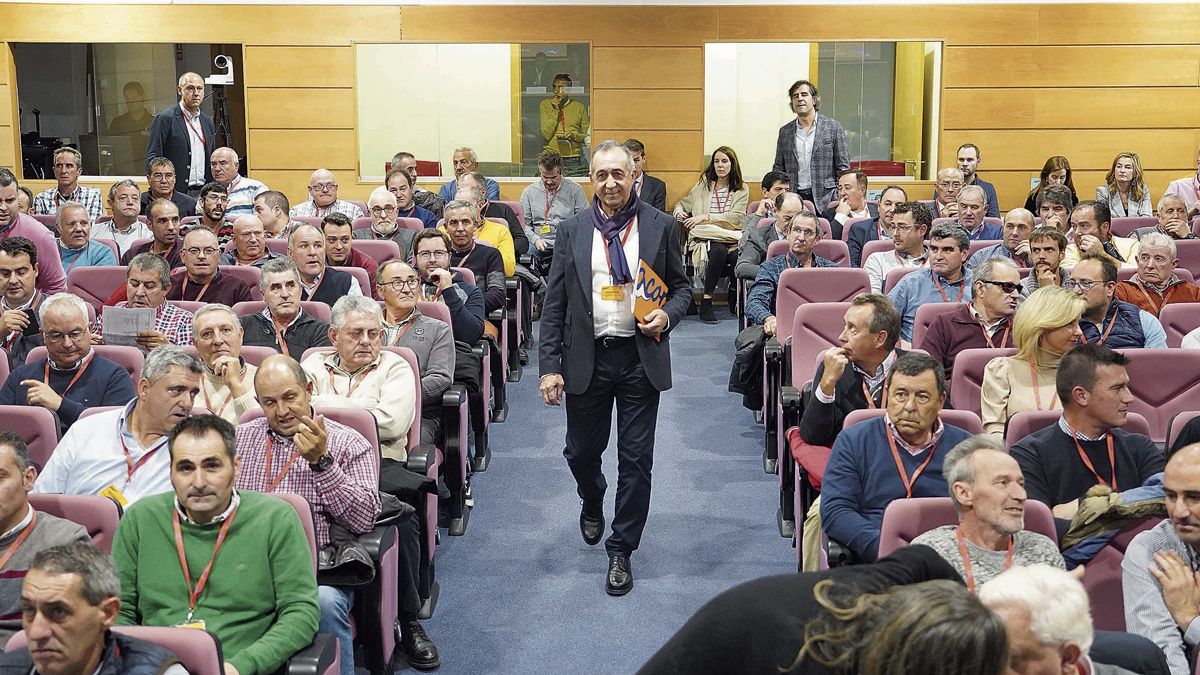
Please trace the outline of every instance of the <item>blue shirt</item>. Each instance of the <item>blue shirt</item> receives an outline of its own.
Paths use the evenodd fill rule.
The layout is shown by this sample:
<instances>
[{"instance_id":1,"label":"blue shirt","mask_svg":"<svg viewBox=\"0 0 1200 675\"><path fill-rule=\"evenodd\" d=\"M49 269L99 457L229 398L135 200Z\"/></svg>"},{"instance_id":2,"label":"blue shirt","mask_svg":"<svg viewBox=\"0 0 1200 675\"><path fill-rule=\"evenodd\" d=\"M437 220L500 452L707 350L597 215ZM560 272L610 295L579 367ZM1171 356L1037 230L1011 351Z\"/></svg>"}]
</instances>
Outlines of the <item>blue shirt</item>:
<instances>
[{"instance_id":1,"label":"blue shirt","mask_svg":"<svg viewBox=\"0 0 1200 675\"><path fill-rule=\"evenodd\" d=\"M59 239L58 247L64 271L77 267L98 266L114 266L119 265L111 248L94 240L89 240L86 246L78 250L73 249L63 246Z\"/></svg>"},{"instance_id":2,"label":"blue shirt","mask_svg":"<svg viewBox=\"0 0 1200 675\"><path fill-rule=\"evenodd\" d=\"M457 190L457 180L455 179L443 185L439 190L439 195L447 205L453 200ZM500 197L499 184L491 178L485 178L486 186L486 199L493 201L499 201Z\"/></svg>"},{"instance_id":3,"label":"blue shirt","mask_svg":"<svg viewBox=\"0 0 1200 675\"><path fill-rule=\"evenodd\" d=\"M778 283L783 270L792 267L800 267L799 261L790 253L770 258L762 264L749 292L746 304L746 312L754 324L763 324L768 317L775 314L775 302ZM832 261L813 255L814 267L838 267Z\"/></svg>"},{"instance_id":4,"label":"blue shirt","mask_svg":"<svg viewBox=\"0 0 1200 675\"><path fill-rule=\"evenodd\" d=\"M408 212L397 212L397 217L416 218L422 221L424 228L433 228L437 227L438 218L434 213L414 203Z\"/></svg>"},{"instance_id":5,"label":"blue shirt","mask_svg":"<svg viewBox=\"0 0 1200 675\"><path fill-rule=\"evenodd\" d=\"M956 282L949 282L941 275L934 272L930 269L919 269L904 276L888 295L902 318L901 338L906 341L912 341L912 331L917 310L923 304L937 302L968 302L972 300L972 288L965 274Z\"/></svg>"},{"instance_id":6,"label":"blue shirt","mask_svg":"<svg viewBox=\"0 0 1200 675\"><path fill-rule=\"evenodd\" d=\"M971 256L966 265L967 270L971 270L977 265L985 261L993 258L1002 257L1013 261L1018 267L1023 268L1029 267L1029 262L1027 258L1024 260L1015 260L1012 252L1002 242L979 250Z\"/></svg>"}]
</instances>

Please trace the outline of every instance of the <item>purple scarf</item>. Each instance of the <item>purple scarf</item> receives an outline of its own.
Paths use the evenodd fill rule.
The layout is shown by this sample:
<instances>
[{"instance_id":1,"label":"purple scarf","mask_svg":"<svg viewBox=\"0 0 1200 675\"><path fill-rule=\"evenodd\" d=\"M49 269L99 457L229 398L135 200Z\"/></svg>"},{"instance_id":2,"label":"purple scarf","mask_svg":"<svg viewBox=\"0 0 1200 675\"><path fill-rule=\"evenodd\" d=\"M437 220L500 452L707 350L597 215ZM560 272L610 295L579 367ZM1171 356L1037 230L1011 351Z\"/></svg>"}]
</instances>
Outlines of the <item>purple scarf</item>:
<instances>
[{"instance_id":1,"label":"purple scarf","mask_svg":"<svg viewBox=\"0 0 1200 675\"><path fill-rule=\"evenodd\" d=\"M631 191L629 202L611 217L605 216L601 208L598 197L593 197L591 216L594 227L600 232L607 244L610 272L613 284L633 283L634 279L623 251L620 234L636 215L640 204L637 193Z\"/></svg>"}]
</instances>

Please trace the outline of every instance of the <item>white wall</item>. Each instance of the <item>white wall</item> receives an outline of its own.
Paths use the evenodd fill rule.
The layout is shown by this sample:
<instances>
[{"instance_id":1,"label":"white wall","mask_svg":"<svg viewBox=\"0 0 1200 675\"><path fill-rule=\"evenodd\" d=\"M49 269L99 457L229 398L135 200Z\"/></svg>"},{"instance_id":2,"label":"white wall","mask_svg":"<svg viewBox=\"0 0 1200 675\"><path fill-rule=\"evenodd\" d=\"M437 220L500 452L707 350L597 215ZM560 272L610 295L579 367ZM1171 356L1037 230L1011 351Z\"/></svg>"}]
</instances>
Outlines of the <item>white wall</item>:
<instances>
[{"instance_id":1,"label":"white wall","mask_svg":"<svg viewBox=\"0 0 1200 675\"><path fill-rule=\"evenodd\" d=\"M774 159L775 145L779 127L795 118L788 106L787 90L796 80L809 78L810 43L709 43L705 45L704 134L705 158L698 158L697 170L703 169L711 152L722 144L731 147L738 155L744 178L751 180L760 179L770 169Z\"/></svg>"},{"instance_id":2,"label":"white wall","mask_svg":"<svg viewBox=\"0 0 1200 675\"><path fill-rule=\"evenodd\" d=\"M360 175L364 178L382 176L384 166L401 147L423 160L441 160L443 173L452 175L451 160L455 147L471 146L483 162L509 162L512 157L512 113L511 50L509 44L356 44L356 81Z\"/></svg>"}]
</instances>

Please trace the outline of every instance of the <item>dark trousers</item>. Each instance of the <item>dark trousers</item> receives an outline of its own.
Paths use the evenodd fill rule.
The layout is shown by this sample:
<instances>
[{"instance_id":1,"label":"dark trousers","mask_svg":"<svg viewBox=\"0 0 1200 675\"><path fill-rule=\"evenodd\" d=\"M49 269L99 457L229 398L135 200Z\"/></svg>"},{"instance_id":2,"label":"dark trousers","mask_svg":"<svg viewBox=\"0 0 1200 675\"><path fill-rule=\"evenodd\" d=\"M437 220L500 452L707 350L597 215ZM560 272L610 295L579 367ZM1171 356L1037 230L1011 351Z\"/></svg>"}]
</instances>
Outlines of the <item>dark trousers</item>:
<instances>
[{"instance_id":1,"label":"dark trousers","mask_svg":"<svg viewBox=\"0 0 1200 675\"><path fill-rule=\"evenodd\" d=\"M608 445L614 401L617 409L617 435L618 469L616 504L611 536L604 542L607 553L629 555L638 548L647 517L651 492L651 475L656 424L660 395L645 375L634 338L625 338L603 338L596 341L594 370L589 387L583 394L566 394L567 435L564 455L575 478L579 495L588 509L602 509L607 483L602 470L602 455Z\"/></svg>"},{"instance_id":2,"label":"dark trousers","mask_svg":"<svg viewBox=\"0 0 1200 675\"><path fill-rule=\"evenodd\" d=\"M798 193L802 199L813 203L814 206L817 210L818 216L824 209L825 205L821 205L815 204L811 187L807 189L801 190Z\"/></svg>"},{"instance_id":3,"label":"dark trousers","mask_svg":"<svg viewBox=\"0 0 1200 675\"><path fill-rule=\"evenodd\" d=\"M421 548L423 510L400 519L396 524L398 529L397 538L398 564L398 612L401 619L414 620L422 605L422 570L423 558Z\"/></svg>"},{"instance_id":4,"label":"dark trousers","mask_svg":"<svg viewBox=\"0 0 1200 675\"><path fill-rule=\"evenodd\" d=\"M719 242L711 241L707 243L708 249L708 262L703 281L703 290L706 295L711 295L714 291L722 277L729 276L731 258L728 246Z\"/></svg>"}]
</instances>

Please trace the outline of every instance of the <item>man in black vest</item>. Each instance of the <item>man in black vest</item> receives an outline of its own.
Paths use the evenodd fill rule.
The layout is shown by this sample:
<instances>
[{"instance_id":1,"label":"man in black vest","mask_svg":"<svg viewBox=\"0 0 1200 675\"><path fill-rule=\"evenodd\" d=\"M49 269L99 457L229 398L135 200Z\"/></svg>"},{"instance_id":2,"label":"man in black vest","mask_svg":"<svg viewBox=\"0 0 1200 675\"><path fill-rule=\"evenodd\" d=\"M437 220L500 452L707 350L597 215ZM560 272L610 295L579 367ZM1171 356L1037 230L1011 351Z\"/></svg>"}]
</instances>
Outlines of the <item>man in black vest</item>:
<instances>
[{"instance_id":1,"label":"man in black vest","mask_svg":"<svg viewBox=\"0 0 1200 675\"><path fill-rule=\"evenodd\" d=\"M21 595L21 620L28 647L0 655L0 674L27 675L31 673L84 673L104 675L187 675L186 671L169 651L157 645L110 630L118 617L121 603L119 578L112 559L89 542L74 542L49 548L38 553L24 580Z\"/></svg>"},{"instance_id":2,"label":"man in black vest","mask_svg":"<svg viewBox=\"0 0 1200 675\"><path fill-rule=\"evenodd\" d=\"M343 295L363 295L357 280L350 274L326 266L325 237L321 231L309 224L295 228L289 239L288 254L295 264L301 276L302 288L301 300L323 302L331 307Z\"/></svg>"}]
</instances>

